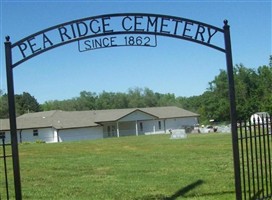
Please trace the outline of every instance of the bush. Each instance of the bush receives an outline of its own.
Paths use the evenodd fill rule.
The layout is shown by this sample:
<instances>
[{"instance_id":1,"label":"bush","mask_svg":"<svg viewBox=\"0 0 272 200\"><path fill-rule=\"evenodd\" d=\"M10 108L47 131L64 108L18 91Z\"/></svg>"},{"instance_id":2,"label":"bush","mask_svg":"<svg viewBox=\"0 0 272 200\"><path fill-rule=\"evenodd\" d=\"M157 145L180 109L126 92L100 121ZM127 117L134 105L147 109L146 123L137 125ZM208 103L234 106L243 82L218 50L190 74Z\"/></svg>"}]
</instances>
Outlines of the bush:
<instances>
[{"instance_id":1,"label":"bush","mask_svg":"<svg viewBox=\"0 0 272 200\"><path fill-rule=\"evenodd\" d=\"M45 141L41 140L36 140L35 143L42 144L40 143L45 143Z\"/></svg>"}]
</instances>

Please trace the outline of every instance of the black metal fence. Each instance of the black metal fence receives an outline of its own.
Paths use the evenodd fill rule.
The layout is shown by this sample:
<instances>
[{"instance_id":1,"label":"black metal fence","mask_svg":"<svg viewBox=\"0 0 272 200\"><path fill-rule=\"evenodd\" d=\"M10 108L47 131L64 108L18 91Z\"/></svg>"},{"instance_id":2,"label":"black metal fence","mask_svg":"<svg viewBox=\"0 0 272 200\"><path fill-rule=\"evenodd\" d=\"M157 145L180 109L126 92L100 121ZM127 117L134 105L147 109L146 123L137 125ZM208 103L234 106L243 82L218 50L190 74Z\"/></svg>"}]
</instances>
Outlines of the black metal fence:
<instances>
[{"instance_id":1,"label":"black metal fence","mask_svg":"<svg viewBox=\"0 0 272 200\"><path fill-rule=\"evenodd\" d=\"M11 180L9 180L10 174L11 171L12 173L11 165L11 161L12 157L10 151L11 153L10 147L11 145L5 143L5 135L0 135L0 148L1 146L0 155L0 200L9 199L10 199L10 185ZM12 189L13 191L13 188Z\"/></svg>"},{"instance_id":2,"label":"black metal fence","mask_svg":"<svg viewBox=\"0 0 272 200\"><path fill-rule=\"evenodd\" d=\"M240 167L241 179L242 195L242 199L247 200L265 200L272 199L272 151L272 123L271 125L272 119L268 116L261 116L251 120L247 122L239 122L238 125L239 152L240 156Z\"/></svg>"}]
</instances>

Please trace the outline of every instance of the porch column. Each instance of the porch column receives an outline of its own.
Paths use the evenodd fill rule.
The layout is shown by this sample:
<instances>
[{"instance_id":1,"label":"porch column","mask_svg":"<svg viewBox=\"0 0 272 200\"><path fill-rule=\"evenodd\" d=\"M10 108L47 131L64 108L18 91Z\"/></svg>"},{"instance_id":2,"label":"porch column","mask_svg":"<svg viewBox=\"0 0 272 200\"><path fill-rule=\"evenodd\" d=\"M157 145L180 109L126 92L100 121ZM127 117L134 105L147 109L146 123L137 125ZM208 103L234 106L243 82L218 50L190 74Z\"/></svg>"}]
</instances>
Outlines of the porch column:
<instances>
[{"instance_id":1,"label":"porch column","mask_svg":"<svg viewBox=\"0 0 272 200\"><path fill-rule=\"evenodd\" d=\"M119 124L117 120L117 136L119 139Z\"/></svg>"},{"instance_id":2,"label":"porch column","mask_svg":"<svg viewBox=\"0 0 272 200\"><path fill-rule=\"evenodd\" d=\"M138 136L138 127L137 120L134 122L136 122L135 125L136 132L136 136Z\"/></svg>"},{"instance_id":3,"label":"porch column","mask_svg":"<svg viewBox=\"0 0 272 200\"><path fill-rule=\"evenodd\" d=\"M59 132L60 131L56 129L56 135L58 144L60 141Z\"/></svg>"},{"instance_id":4,"label":"porch column","mask_svg":"<svg viewBox=\"0 0 272 200\"><path fill-rule=\"evenodd\" d=\"M153 120L153 133L157 132L156 131L155 124L155 120Z\"/></svg>"}]
</instances>

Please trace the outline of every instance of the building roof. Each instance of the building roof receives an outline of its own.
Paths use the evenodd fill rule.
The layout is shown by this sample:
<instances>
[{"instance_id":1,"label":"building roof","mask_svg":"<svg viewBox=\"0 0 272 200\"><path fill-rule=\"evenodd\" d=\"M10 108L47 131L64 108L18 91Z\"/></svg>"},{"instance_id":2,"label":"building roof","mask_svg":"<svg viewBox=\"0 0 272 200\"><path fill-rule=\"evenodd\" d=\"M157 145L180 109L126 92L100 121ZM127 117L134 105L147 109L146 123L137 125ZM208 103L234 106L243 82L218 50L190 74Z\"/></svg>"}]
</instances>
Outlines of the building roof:
<instances>
[{"instance_id":1,"label":"building roof","mask_svg":"<svg viewBox=\"0 0 272 200\"><path fill-rule=\"evenodd\" d=\"M256 112L258 113L254 113L253 115L257 115L261 117L270 117L269 113L267 112Z\"/></svg>"},{"instance_id":2,"label":"building roof","mask_svg":"<svg viewBox=\"0 0 272 200\"><path fill-rule=\"evenodd\" d=\"M161 119L183 117L197 117L200 115L195 113L194 113L184 109L173 106L170 106L166 107L154 107L144 108L140 109L147 113L149 113L156 116Z\"/></svg>"},{"instance_id":3,"label":"building roof","mask_svg":"<svg viewBox=\"0 0 272 200\"><path fill-rule=\"evenodd\" d=\"M198 117L199 115L184 109L172 106L173 107L161 107L139 108L120 109L100 110L78 111L65 111L57 110L40 112L32 113L28 113L17 117L17 129L31 129L40 128L53 127L57 129L63 129L83 127L89 127L100 126L101 123L106 122L112 122L117 121L137 111L142 112L151 116L154 118L162 119L171 118L194 117ZM9 130L9 119L0 119L0 130Z\"/></svg>"}]
</instances>

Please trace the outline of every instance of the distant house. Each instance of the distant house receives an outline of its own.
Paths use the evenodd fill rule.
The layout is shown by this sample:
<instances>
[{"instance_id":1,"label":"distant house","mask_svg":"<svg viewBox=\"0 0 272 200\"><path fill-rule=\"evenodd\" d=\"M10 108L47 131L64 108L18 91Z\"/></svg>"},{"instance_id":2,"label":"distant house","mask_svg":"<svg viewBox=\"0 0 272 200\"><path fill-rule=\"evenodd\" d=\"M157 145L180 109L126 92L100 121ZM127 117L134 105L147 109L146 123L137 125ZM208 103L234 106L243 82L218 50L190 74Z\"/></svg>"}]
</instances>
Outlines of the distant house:
<instances>
[{"instance_id":1,"label":"distant house","mask_svg":"<svg viewBox=\"0 0 272 200\"><path fill-rule=\"evenodd\" d=\"M152 107L150 108L140 108L122 109L100 110L78 111L65 111L57 110L25 114L21 116L17 117L17 126L18 142L31 142L39 140L47 142L55 142L74 141L96 139L101 138L116 137L134 135L141 135L167 133L169 130L180 129L193 126L198 123L198 119L199 115L195 113L176 107ZM9 122L7 118L0 121L0 134L5 136L7 141L10 141L10 137Z\"/></svg>"}]
</instances>

